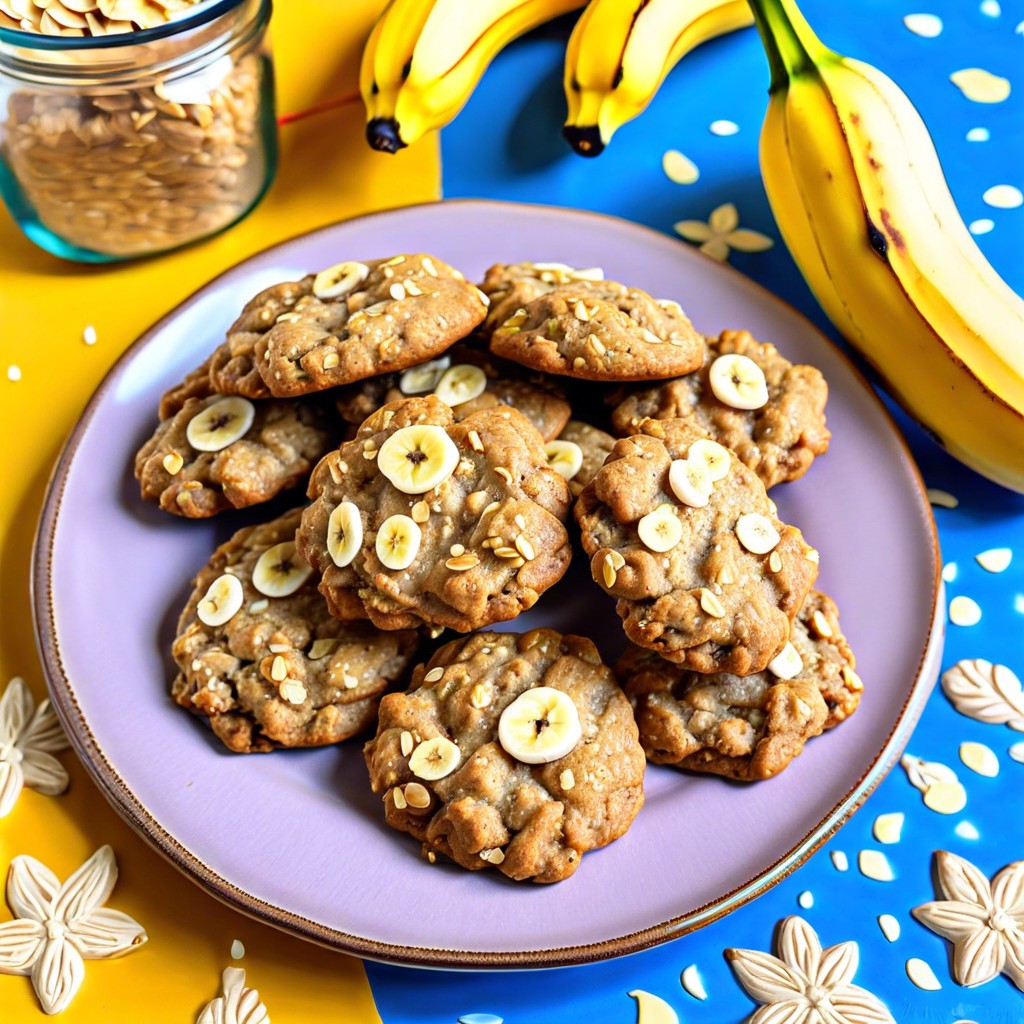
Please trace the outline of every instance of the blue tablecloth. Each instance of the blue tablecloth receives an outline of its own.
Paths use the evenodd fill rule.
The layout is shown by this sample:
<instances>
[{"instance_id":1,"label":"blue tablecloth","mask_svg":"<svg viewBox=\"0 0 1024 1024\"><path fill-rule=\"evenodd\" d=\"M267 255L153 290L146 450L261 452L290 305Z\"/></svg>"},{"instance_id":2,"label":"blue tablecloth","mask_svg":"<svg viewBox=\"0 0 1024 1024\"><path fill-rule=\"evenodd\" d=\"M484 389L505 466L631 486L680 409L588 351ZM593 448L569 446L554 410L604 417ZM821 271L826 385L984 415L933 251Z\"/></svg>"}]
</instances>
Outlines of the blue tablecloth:
<instances>
[{"instance_id":1,"label":"blue tablecloth","mask_svg":"<svg viewBox=\"0 0 1024 1024\"><path fill-rule=\"evenodd\" d=\"M777 921L796 913L811 923L825 945L855 939L861 956L854 983L876 994L899 1022L999 1024L1024 1020L1024 995L1003 975L970 990L951 977L950 944L911 918L909 909L935 898L932 851L948 850L973 862L987 877L1024 855L1024 767L1006 753L1023 736L1004 725L983 724L957 712L938 686L907 748L910 754L953 767L968 791L968 804L961 814L941 815L925 807L921 794L898 766L848 824L800 869L761 898L705 929L641 954L593 966L529 974L426 972L367 964L367 971L385 1024L452 1022L472 1013L508 1024L549 1024L561 1020L634 1021L638 1011L628 992L644 989L668 1003L683 1021L734 1024L755 1010L722 956L727 946L772 950ZM705 219L721 203L735 203L743 226L765 233L778 243L766 253L732 253L732 265L782 296L835 336L781 242L758 175L757 146L769 78L758 36L751 28L703 46L676 68L646 113L620 131L601 158L586 161L572 154L559 135L564 109L561 81L566 24L517 42L499 57L462 114L442 135L445 196L476 196L548 203L605 211L672 233L674 222ZM805 0L803 10L824 41L840 52L866 60L893 76L917 105L933 134L954 196L986 255L1015 290L1024 291L1024 208L993 209L982 198L991 185L1024 185L1024 3L992 0L862 0L857 5ZM946 456L897 410L897 417L928 484L959 497L956 509L936 508L949 597L970 595L983 609L979 625L949 626L943 668L965 658L985 658L1024 673L1024 499L984 481ZM966 67L981 67L1011 80L1012 93L1006 102L983 105L966 99L948 76ZM1001 769L995 778L982 777L960 763L958 751L964 741L982 742L997 754ZM662 170L665 151L680 150L698 166L701 177L692 185L673 184ZM883 849L896 874L892 882L870 880L856 869L859 850ZM871 833L876 816L901 811L906 817L900 842L882 847ZM988 573L975 560L975 554L996 547L1011 547L1015 557L1004 573ZM911 957L930 964L942 988L926 992L911 982L904 968ZM944 25L936 38L916 36L902 22L911 13L935 13ZM699 1001L682 988L679 972L695 964L708 996ZM889 942L876 921L889 913L902 925L899 939ZM739 128L731 135L714 134L708 126L723 119ZM832 854L846 853L850 869L837 871Z\"/></svg>"}]
</instances>

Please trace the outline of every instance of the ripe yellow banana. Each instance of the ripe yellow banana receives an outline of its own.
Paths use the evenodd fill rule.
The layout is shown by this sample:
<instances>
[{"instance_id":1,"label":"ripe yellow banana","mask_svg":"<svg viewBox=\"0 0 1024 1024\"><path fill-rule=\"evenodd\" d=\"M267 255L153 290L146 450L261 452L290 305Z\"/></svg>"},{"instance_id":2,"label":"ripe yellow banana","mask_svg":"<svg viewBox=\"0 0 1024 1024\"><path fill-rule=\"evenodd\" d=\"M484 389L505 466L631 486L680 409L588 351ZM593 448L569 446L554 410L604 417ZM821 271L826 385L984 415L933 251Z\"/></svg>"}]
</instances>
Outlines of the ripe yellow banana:
<instances>
[{"instance_id":1,"label":"ripe yellow banana","mask_svg":"<svg viewBox=\"0 0 1024 1024\"><path fill-rule=\"evenodd\" d=\"M753 18L746 0L591 0L576 24L567 47L564 83L569 112L562 132L576 151L586 157L600 154L618 128L644 111L671 69L691 50L708 39L753 24Z\"/></svg>"},{"instance_id":2,"label":"ripe yellow banana","mask_svg":"<svg viewBox=\"0 0 1024 1024\"><path fill-rule=\"evenodd\" d=\"M789 250L832 322L881 374L895 398L956 458L1003 486L1024 493L1024 303L992 269L964 225L946 185L933 144L919 115L903 92L876 68L831 52L814 35L793 0L750 0L772 69L769 105L760 140L761 170L771 206Z\"/></svg>"},{"instance_id":3,"label":"ripe yellow banana","mask_svg":"<svg viewBox=\"0 0 1024 1024\"><path fill-rule=\"evenodd\" d=\"M583 0L391 0L376 24L365 47L361 66L360 87L367 111L367 140L373 148L392 153L449 122L462 108L494 56L513 39L547 21L583 6Z\"/></svg>"}]
</instances>

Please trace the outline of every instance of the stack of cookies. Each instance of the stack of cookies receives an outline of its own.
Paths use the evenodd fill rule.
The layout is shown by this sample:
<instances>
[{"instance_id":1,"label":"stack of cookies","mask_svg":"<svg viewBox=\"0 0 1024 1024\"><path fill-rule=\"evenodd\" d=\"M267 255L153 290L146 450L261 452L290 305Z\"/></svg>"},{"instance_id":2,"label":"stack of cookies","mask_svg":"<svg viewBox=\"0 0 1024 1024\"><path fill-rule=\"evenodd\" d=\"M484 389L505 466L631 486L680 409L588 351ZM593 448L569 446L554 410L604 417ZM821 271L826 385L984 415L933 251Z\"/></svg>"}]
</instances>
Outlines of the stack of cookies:
<instances>
[{"instance_id":1,"label":"stack of cookies","mask_svg":"<svg viewBox=\"0 0 1024 1024\"><path fill-rule=\"evenodd\" d=\"M174 642L174 700L208 721L228 749L244 752L333 744L376 728L365 749L371 787L383 796L386 821L417 838L430 863L441 854L467 869L494 867L510 878L555 882L575 872L583 853L622 836L641 809L646 760L753 781L777 774L816 735L853 713L862 688L832 600L814 589L819 559L796 527L782 522L767 489L802 475L827 445L825 381L813 367L795 366L742 330L704 338L676 303L559 263L497 264L477 287L435 256L402 254L341 264L264 290L246 305L217 350L160 401L160 425L135 459L143 496L173 514L195 519L268 501L304 482L310 503L235 534L197 575ZM532 607L565 573L571 560L570 511L595 584L615 599L629 647L612 669L591 639L539 629L521 633L488 630ZM463 635L440 646L446 629Z\"/></svg>"}]
</instances>

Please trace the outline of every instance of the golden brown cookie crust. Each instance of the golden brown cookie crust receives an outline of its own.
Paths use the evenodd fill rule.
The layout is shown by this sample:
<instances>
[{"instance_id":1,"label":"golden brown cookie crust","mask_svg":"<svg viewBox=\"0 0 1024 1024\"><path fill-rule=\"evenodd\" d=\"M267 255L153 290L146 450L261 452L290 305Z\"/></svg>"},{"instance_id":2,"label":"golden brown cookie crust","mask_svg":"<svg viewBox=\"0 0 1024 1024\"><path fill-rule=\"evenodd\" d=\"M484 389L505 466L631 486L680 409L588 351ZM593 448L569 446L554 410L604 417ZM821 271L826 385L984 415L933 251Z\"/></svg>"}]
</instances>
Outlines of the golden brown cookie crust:
<instances>
[{"instance_id":1,"label":"golden brown cookie crust","mask_svg":"<svg viewBox=\"0 0 1024 1024\"><path fill-rule=\"evenodd\" d=\"M652 651L631 645L615 669L635 710L642 746L652 762L749 781L775 776L800 754L806 740L837 724L855 711L863 691L852 653L840 629L838 611L828 596L812 590L793 626L791 641L801 658L802 670L788 681L767 671L741 677L726 673L702 675L668 662Z\"/></svg>"},{"instance_id":2,"label":"golden brown cookie crust","mask_svg":"<svg viewBox=\"0 0 1024 1024\"><path fill-rule=\"evenodd\" d=\"M484 632L447 644L415 672L408 692L387 695L381 703L377 736L364 748L373 790L383 794L387 823L420 839L427 859L442 853L470 871L492 866L511 879L554 883L574 873L585 851L603 846L624 834L643 804L644 757L628 702L590 640L540 628L525 634ZM566 692L578 710L583 738L569 754L547 764L525 764L509 755L498 740L498 723L504 709L523 692L540 685ZM417 777L408 762L418 743L438 735L457 744L461 760L450 774L432 781Z\"/></svg>"},{"instance_id":3,"label":"golden brown cookie crust","mask_svg":"<svg viewBox=\"0 0 1024 1024\"><path fill-rule=\"evenodd\" d=\"M511 618L531 607L542 593L562 577L571 559L568 535L562 522L571 500L564 480L548 467L539 433L522 415L510 408L492 407L456 422L452 409L432 395L388 404L361 426L357 438L323 459L313 472L308 490L313 503L303 516L298 538L301 551L322 577L321 589L336 616L352 615L356 596L371 620L381 629L409 628L423 624L465 632ZM441 427L458 449L459 461L453 474L424 495L404 494L379 470L376 458L385 441L401 428L427 425ZM385 568L375 549L375 538L383 523L396 514L421 519L421 543L413 563L401 571ZM363 548L350 564L338 567L327 548L330 515L343 500L357 505L362 520Z\"/></svg>"},{"instance_id":4,"label":"golden brown cookie crust","mask_svg":"<svg viewBox=\"0 0 1024 1024\"><path fill-rule=\"evenodd\" d=\"M387 259L366 261L367 277L347 293L334 298L318 298L315 275L276 288L287 291L287 299L299 294L287 312L274 314L272 323L253 330L253 324L269 320L283 302L280 292L270 288L248 304L238 323L228 333L228 343L252 344L252 358L265 386L278 398L322 390L390 371L403 369L434 358L481 323L486 313L486 298L462 274L442 261L423 254L404 254Z\"/></svg>"},{"instance_id":5,"label":"golden brown cookie crust","mask_svg":"<svg viewBox=\"0 0 1024 1024\"><path fill-rule=\"evenodd\" d=\"M174 701L194 714L208 717L215 735L234 752L266 752L277 748L318 746L335 743L360 733L374 722L379 697L389 684L405 679L419 641L415 632L381 633L365 623L341 623L330 615L312 574L291 596L267 597L253 585L253 570L261 555L275 545L293 540L302 513L298 508L269 523L240 530L217 550L193 581L193 591L180 618L172 652L180 672L171 685ZM197 608L212 582L229 570L241 583L244 597L239 611L222 626L208 626L197 616Z\"/></svg>"},{"instance_id":6,"label":"golden brown cookie crust","mask_svg":"<svg viewBox=\"0 0 1024 1024\"><path fill-rule=\"evenodd\" d=\"M617 609L630 640L688 668L705 673L728 671L741 676L763 670L788 641L792 622L817 576L817 553L807 545L798 529L781 522L759 479L730 453L727 475L716 483L705 508L692 508L680 502L669 484L670 463L686 457L692 444L706 437L701 429L683 420L644 420L634 436L618 441L604 466L578 499L575 510L584 549L591 559L591 576L606 592L618 599ZM637 522L663 504L680 518L681 539L667 552L653 552L640 540ZM741 515L765 516L780 538L769 553L755 554L742 545L735 531Z\"/></svg>"},{"instance_id":7,"label":"golden brown cookie crust","mask_svg":"<svg viewBox=\"0 0 1024 1024\"><path fill-rule=\"evenodd\" d=\"M703 341L677 303L671 300L655 300L646 292L607 280L581 280L551 284L531 275L529 264L491 267L483 286L495 309L494 319L488 319L491 351L542 372L598 381L626 381L659 379L691 372L701 365Z\"/></svg>"},{"instance_id":8,"label":"golden brown cookie crust","mask_svg":"<svg viewBox=\"0 0 1024 1024\"><path fill-rule=\"evenodd\" d=\"M481 368L487 376L486 390L477 397L453 407L456 419L460 420L475 412L496 406L507 406L517 409L535 426L545 441L556 437L569 420L571 409L563 391L555 381L537 374L531 374L518 364L496 358L484 351L458 343L437 361L449 368L467 364ZM396 372L370 378L339 389L336 400L339 412L346 421L359 425L384 404L431 392L402 390L403 373Z\"/></svg>"},{"instance_id":9,"label":"golden brown cookie crust","mask_svg":"<svg viewBox=\"0 0 1024 1024\"><path fill-rule=\"evenodd\" d=\"M824 420L828 389L822 374L814 367L788 362L772 344L758 342L748 331L724 331L718 337L708 338L702 367L693 374L630 394L612 412L613 429L622 437L634 433L642 419L692 419L714 439L733 450L744 464L755 471L767 488L798 478L806 472L815 457L827 451L830 435ZM731 408L716 398L707 380L711 364L719 356L735 353L751 358L764 372L769 396L767 404L756 411Z\"/></svg>"},{"instance_id":10,"label":"golden brown cookie crust","mask_svg":"<svg viewBox=\"0 0 1024 1024\"><path fill-rule=\"evenodd\" d=\"M186 429L193 418L225 396L210 393L196 379L187 385L192 396L185 399L176 413L162 422L136 455L134 469L144 500L156 501L164 511L189 518L205 518L232 508L241 508L265 502L302 481L316 461L336 442L338 434L320 401L307 399L295 401L269 400L254 402L253 423L244 436L216 452L197 451L189 442Z\"/></svg>"}]
</instances>

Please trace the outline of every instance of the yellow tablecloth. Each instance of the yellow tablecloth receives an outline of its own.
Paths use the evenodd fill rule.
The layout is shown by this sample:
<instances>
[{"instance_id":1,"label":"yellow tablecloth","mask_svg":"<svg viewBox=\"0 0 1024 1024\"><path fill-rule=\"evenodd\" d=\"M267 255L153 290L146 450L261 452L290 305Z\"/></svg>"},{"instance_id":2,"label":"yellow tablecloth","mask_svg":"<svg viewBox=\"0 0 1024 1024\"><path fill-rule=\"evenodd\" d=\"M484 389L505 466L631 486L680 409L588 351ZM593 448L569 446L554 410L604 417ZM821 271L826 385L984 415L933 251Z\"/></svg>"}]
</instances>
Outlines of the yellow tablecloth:
<instances>
[{"instance_id":1,"label":"yellow tablecloth","mask_svg":"<svg viewBox=\"0 0 1024 1024\"><path fill-rule=\"evenodd\" d=\"M35 527L51 465L86 401L114 360L144 329L213 276L251 254L288 237L349 216L386 207L436 199L440 195L437 143L429 139L393 157L372 153L362 140L363 110L356 102L286 124L281 131L281 159L276 183L257 211L226 234L179 252L151 260L100 268L67 265L28 243L5 212L0 212L0 563L0 691L13 675L23 675L38 701L46 695L33 638L29 601L29 565ZM149 943L123 960L87 963L85 981L62 1019L97 1024L183 1024L194 1020L205 1003L219 993L221 970L230 965L243 967L275 1020L331 1020L339 1023L379 1021L360 961L317 948L251 921L214 901L171 867L120 822L70 752L59 755L72 776L70 790L61 797L45 797L25 789L10 816L0 819L0 877L14 855L30 853L63 879L100 846L109 842L118 857L121 878L108 905L132 914L148 932ZM351 93L356 85L360 46L384 0L283 0L272 22L280 114L302 111L323 100ZM43 1018L28 979L0 976L0 1022L18 1024ZM236 938L245 946L244 958L234 962L229 951ZM87 346L82 331L94 326L98 341ZM113 675L111 685L131 685Z\"/></svg>"}]
</instances>

